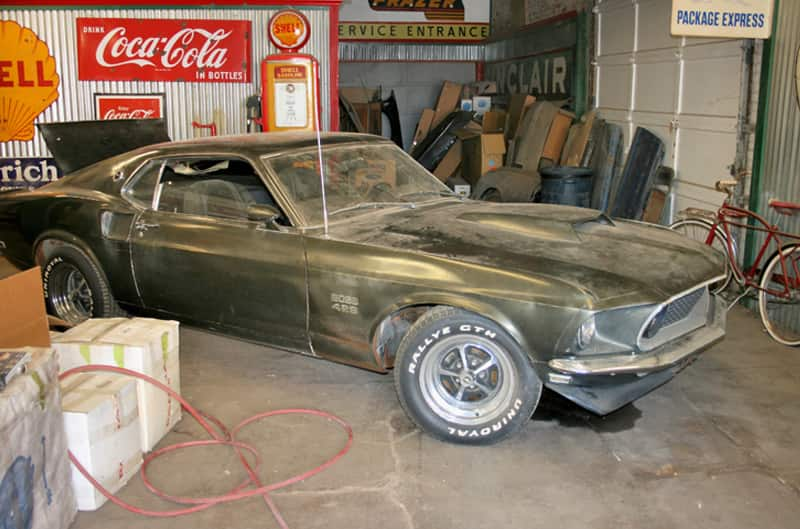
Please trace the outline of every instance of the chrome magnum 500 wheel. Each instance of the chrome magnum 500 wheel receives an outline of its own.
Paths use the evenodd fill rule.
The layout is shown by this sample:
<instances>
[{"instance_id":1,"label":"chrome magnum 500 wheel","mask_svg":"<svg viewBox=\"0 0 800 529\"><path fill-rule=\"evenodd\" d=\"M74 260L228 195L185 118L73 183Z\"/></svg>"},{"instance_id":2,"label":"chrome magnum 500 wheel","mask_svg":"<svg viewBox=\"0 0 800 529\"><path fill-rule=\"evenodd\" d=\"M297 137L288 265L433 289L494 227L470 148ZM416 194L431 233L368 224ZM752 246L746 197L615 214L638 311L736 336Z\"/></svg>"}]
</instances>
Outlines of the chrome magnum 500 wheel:
<instances>
[{"instance_id":1,"label":"chrome magnum 500 wheel","mask_svg":"<svg viewBox=\"0 0 800 529\"><path fill-rule=\"evenodd\" d=\"M399 399L405 411L418 426L429 434L446 441L469 444L488 444L499 441L516 431L529 420L539 400L542 385L532 368L526 355L506 332L493 322L477 315L449 307L437 307L428 312L414 324L400 345L395 365L395 383Z\"/></svg>"},{"instance_id":2,"label":"chrome magnum 500 wheel","mask_svg":"<svg viewBox=\"0 0 800 529\"><path fill-rule=\"evenodd\" d=\"M70 323L75 324L92 317L108 317L122 314L113 298L104 275L91 259L77 247L65 243L52 251L43 267L43 282L45 296L49 311L56 316Z\"/></svg>"}]
</instances>

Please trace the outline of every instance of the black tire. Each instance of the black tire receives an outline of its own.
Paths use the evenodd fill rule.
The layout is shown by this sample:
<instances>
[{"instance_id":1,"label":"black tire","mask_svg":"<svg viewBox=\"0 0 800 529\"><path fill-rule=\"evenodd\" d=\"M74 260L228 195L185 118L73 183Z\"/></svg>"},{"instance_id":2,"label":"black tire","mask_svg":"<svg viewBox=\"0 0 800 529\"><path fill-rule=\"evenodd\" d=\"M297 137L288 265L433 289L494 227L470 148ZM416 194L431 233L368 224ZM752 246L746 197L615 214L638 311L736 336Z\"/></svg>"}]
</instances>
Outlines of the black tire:
<instances>
[{"instance_id":1,"label":"black tire","mask_svg":"<svg viewBox=\"0 0 800 529\"><path fill-rule=\"evenodd\" d=\"M44 292L48 312L73 325L90 318L111 317L124 315L112 296L106 277L94 261L78 248L70 244L62 243L50 253L42 269Z\"/></svg>"},{"instance_id":2,"label":"black tire","mask_svg":"<svg viewBox=\"0 0 800 529\"><path fill-rule=\"evenodd\" d=\"M800 346L800 294L800 251L800 245L787 245L780 250L780 254L776 252L763 270L759 285L758 302L759 312L763 325L772 338L781 344L795 347ZM783 292L788 284L788 293ZM783 264L779 255L783 254Z\"/></svg>"},{"instance_id":3,"label":"black tire","mask_svg":"<svg viewBox=\"0 0 800 529\"><path fill-rule=\"evenodd\" d=\"M427 312L411 327L399 346L394 368L395 386L402 407L419 428L436 438L453 443L483 445L495 443L511 435L528 422L541 396L542 384L534 371L526 354L513 339L497 324L478 315L450 307L436 307ZM464 361L471 366L463 369Z\"/></svg>"}]
</instances>

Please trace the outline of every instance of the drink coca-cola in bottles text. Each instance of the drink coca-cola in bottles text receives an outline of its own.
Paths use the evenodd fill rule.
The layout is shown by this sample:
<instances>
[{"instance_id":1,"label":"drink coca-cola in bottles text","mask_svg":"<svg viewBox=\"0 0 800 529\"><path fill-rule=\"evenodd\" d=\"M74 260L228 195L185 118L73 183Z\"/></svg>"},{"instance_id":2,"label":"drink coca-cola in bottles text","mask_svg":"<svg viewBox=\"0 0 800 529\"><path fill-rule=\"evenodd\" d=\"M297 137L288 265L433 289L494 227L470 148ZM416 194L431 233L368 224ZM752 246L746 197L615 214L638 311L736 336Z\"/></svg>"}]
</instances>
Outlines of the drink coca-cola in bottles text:
<instances>
[{"instance_id":1,"label":"drink coca-cola in bottles text","mask_svg":"<svg viewBox=\"0 0 800 529\"><path fill-rule=\"evenodd\" d=\"M133 80L207 82L250 82L250 43L251 21L215 20L77 18L79 80Z\"/></svg>"}]
</instances>

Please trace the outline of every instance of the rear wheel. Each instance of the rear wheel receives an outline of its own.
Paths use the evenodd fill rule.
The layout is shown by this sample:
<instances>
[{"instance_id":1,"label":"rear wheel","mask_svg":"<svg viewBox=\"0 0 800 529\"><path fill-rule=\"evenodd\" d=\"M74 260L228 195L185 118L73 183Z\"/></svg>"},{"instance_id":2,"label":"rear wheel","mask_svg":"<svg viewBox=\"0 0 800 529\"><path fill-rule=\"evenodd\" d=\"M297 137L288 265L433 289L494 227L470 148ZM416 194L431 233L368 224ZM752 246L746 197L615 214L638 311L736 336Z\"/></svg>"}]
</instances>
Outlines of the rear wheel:
<instances>
[{"instance_id":1,"label":"rear wheel","mask_svg":"<svg viewBox=\"0 0 800 529\"><path fill-rule=\"evenodd\" d=\"M715 294L722 292L727 288L731 281L733 274L725 233L718 227L714 228L714 226L709 220L688 218L674 222L670 227L672 230L676 231L693 240L703 243L707 242L708 234L714 229L714 236L711 247L720 252L725 256L724 265L725 278L717 282L710 285L710 291ZM733 241L734 260L736 251L735 245L735 241Z\"/></svg>"},{"instance_id":2,"label":"rear wheel","mask_svg":"<svg viewBox=\"0 0 800 529\"><path fill-rule=\"evenodd\" d=\"M764 326L772 338L785 345L794 346L800 345L800 244L784 248L772 257L764 270L762 274L758 299L759 303L759 312Z\"/></svg>"},{"instance_id":3,"label":"rear wheel","mask_svg":"<svg viewBox=\"0 0 800 529\"><path fill-rule=\"evenodd\" d=\"M395 365L395 385L401 405L412 420L426 433L446 441L465 444L491 444L509 436L528 422L539 400L542 385L532 368L527 356L510 336L495 323L475 314L449 307L435 307L416 321L400 344Z\"/></svg>"},{"instance_id":4,"label":"rear wheel","mask_svg":"<svg viewBox=\"0 0 800 529\"><path fill-rule=\"evenodd\" d=\"M105 276L96 264L85 253L75 246L65 243L51 251L43 268L43 283L45 296L49 312L71 324L76 324L90 318L118 316L122 313L112 296Z\"/></svg>"}]
</instances>

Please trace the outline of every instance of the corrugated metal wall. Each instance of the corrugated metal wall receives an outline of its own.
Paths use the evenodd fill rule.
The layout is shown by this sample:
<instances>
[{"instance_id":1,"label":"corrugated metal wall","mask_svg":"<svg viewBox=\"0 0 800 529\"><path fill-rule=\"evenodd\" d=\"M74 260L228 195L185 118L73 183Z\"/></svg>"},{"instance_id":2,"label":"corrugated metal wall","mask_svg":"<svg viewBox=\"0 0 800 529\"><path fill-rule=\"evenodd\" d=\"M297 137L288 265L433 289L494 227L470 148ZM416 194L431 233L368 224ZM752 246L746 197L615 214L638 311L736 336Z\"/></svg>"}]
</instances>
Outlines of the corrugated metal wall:
<instances>
[{"instance_id":1,"label":"corrugated metal wall","mask_svg":"<svg viewBox=\"0 0 800 529\"><path fill-rule=\"evenodd\" d=\"M759 189L755 190L759 197L756 209L772 223L780 224L787 232L800 233L800 216L789 217L777 214L768 205L769 200L775 199L800 203L800 97L796 80L800 45L800 3L795 0L782 0L776 15L776 25L772 40L772 65L766 129L763 141L763 161ZM800 306L788 315L786 324L800 331ZM764 240L759 237L757 243Z\"/></svg>"},{"instance_id":2,"label":"corrugated metal wall","mask_svg":"<svg viewBox=\"0 0 800 529\"><path fill-rule=\"evenodd\" d=\"M386 42L376 43L339 42L339 56L340 62L377 62L384 61L447 62L451 61L462 62L478 62L483 60L484 49L483 44L468 44L448 45L432 44L428 45Z\"/></svg>"},{"instance_id":3,"label":"corrugated metal wall","mask_svg":"<svg viewBox=\"0 0 800 529\"><path fill-rule=\"evenodd\" d=\"M246 131L245 101L248 96L257 94L260 89L260 62L267 55L280 52L269 41L267 34L268 19L281 8L223 9L17 9L0 11L0 19L13 20L33 30L41 40L45 41L57 64L57 72L60 76L59 99L37 118L37 122L50 122L94 119L93 93L165 93L168 128L172 139L184 139L193 137L195 132L191 125L193 119L203 122L212 122L215 111L222 114L223 124L219 134L242 133ZM252 25L251 83L211 83L104 81L78 81L76 21L78 17L187 19L250 20ZM320 64L320 85L322 116L322 127L328 130L330 105L329 14L328 8L298 8L310 20L311 36L307 45L301 51L315 56ZM49 156L46 147L38 134L33 141L0 143L0 157L26 157Z\"/></svg>"}]
</instances>

